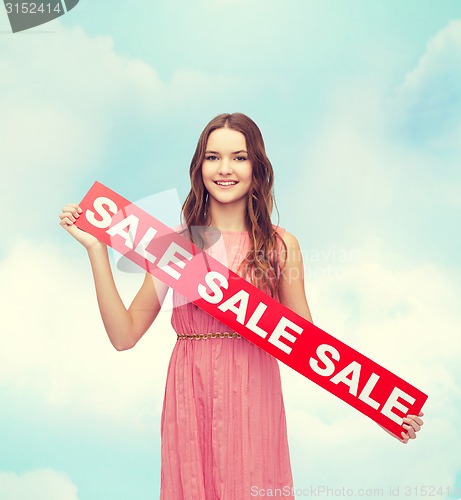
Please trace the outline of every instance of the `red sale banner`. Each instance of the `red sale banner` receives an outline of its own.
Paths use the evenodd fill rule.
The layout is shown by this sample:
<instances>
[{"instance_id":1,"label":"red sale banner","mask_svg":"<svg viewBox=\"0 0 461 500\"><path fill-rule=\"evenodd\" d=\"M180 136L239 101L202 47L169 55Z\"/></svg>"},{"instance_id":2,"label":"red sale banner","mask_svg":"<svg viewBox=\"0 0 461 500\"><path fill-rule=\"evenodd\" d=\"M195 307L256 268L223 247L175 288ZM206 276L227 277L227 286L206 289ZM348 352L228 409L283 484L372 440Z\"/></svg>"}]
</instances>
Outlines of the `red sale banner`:
<instances>
[{"instance_id":1,"label":"red sale banner","mask_svg":"<svg viewBox=\"0 0 461 500\"><path fill-rule=\"evenodd\" d=\"M93 235L143 268L192 302L242 336L378 423L401 440L402 420L407 414L418 414L427 399L427 395L386 369L298 315L260 290L183 237L135 205L100 183L95 182L80 204L83 211L76 223L77 227Z\"/></svg>"}]
</instances>

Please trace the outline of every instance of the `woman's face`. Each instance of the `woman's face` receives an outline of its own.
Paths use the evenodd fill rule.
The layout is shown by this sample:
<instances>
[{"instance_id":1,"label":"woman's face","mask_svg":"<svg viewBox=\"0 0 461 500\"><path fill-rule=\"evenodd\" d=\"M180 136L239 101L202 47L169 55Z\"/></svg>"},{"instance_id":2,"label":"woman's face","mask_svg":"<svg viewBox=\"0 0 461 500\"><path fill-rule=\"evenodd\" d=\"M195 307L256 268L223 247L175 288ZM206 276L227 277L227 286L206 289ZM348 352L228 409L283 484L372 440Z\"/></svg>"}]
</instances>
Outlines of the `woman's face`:
<instances>
[{"instance_id":1,"label":"woman's face","mask_svg":"<svg viewBox=\"0 0 461 500\"><path fill-rule=\"evenodd\" d=\"M205 187L209 194L211 203L228 204L245 203L252 181L252 164L248 156L245 137L241 132L228 128L215 129L209 136L206 147L205 157L202 166L202 176Z\"/></svg>"}]
</instances>

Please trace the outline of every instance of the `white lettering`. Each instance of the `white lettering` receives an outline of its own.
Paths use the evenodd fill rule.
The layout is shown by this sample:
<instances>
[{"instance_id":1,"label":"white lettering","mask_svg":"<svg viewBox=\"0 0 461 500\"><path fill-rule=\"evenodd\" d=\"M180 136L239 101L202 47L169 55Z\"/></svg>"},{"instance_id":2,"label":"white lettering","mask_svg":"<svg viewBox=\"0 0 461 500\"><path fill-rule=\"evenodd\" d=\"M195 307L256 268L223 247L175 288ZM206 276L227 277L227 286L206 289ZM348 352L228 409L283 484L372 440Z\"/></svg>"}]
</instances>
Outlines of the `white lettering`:
<instances>
[{"instance_id":1,"label":"white lettering","mask_svg":"<svg viewBox=\"0 0 461 500\"><path fill-rule=\"evenodd\" d=\"M180 255L184 258L190 261L193 255L173 241L164 254L161 258L158 263L158 267L171 276L177 280L180 278L181 274L176 269L172 268L169 264L171 263L176 264L177 267L184 269L186 262L182 259L176 257L176 254Z\"/></svg>"},{"instance_id":2,"label":"white lettering","mask_svg":"<svg viewBox=\"0 0 461 500\"><path fill-rule=\"evenodd\" d=\"M146 248L150 244L154 237L157 232L158 231L150 226L141 240L136 247L134 251L143 257L150 262L153 263L155 262L156 258L152 253L148 252Z\"/></svg>"},{"instance_id":3,"label":"white lettering","mask_svg":"<svg viewBox=\"0 0 461 500\"><path fill-rule=\"evenodd\" d=\"M246 313L248 304L249 294L245 290L241 290L234 295L218 306L218 308L224 312L230 310L236 314L236 319L239 323L243 325L245 321ZM239 301L241 306L235 306Z\"/></svg>"},{"instance_id":4,"label":"white lettering","mask_svg":"<svg viewBox=\"0 0 461 500\"><path fill-rule=\"evenodd\" d=\"M223 293L220 287L227 289L229 285L227 279L220 273L216 271L209 271L205 276L205 282L206 284L213 294L211 296L208 292L207 288L203 284L199 284L197 290L201 298L212 304L216 304L220 302L223 297ZM215 281L216 279L219 283L219 286Z\"/></svg>"},{"instance_id":5,"label":"white lettering","mask_svg":"<svg viewBox=\"0 0 461 500\"><path fill-rule=\"evenodd\" d=\"M281 336L282 337L293 343L296 341L296 337L284 329L287 327L291 328L294 331L300 335L304 329L283 316L282 317L273 332L269 337L268 341L289 355L293 347L288 346L284 343L280 341Z\"/></svg>"},{"instance_id":6,"label":"white lettering","mask_svg":"<svg viewBox=\"0 0 461 500\"><path fill-rule=\"evenodd\" d=\"M370 395L380 377L373 372L360 394L359 399L363 401L370 406L376 410L379 408L379 403L371 398Z\"/></svg>"},{"instance_id":7,"label":"white lettering","mask_svg":"<svg viewBox=\"0 0 461 500\"><path fill-rule=\"evenodd\" d=\"M246 327L263 338L267 338L268 332L267 332L257 325L258 322L264 313L267 307L264 303L259 303L255 310L249 319Z\"/></svg>"},{"instance_id":8,"label":"white lettering","mask_svg":"<svg viewBox=\"0 0 461 500\"><path fill-rule=\"evenodd\" d=\"M113 237L113 236L118 235L125 239L125 244L128 248L133 249L134 243L139 222L139 218L134 215L135 214L130 214L124 219L117 223L109 229L107 230L107 234ZM123 230L127 227L129 227L128 231Z\"/></svg>"},{"instance_id":9,"label":"white lettering","mask_svg":"<svg viewBox=\"0 0 461 500\"><path fill-rule=\"evenodd\" d=\"M395 408L406 414L409 408L397 401L399 397L411 404L415 403L415 399L400 389L395 387L388 399L382 408L381 413L389 418L398 424L401 425L403 421L403 417L400 417L392 412L393 408Z\"/></svg>"},{"instance_id":10,"label":"white lettering","mask_svg":"<svg viewBox=\"0 0 461 500\"><path fill-rule=\"evenodd\" d=\"M341 382L349 386L349 393L355 396L357 396L359 380L360 378L361 366L358 362L354 361L340 371L333 377L330 380L332 383L337 384ZM346 376L352 374L351 380Z\"/></svg>"},{"instance_id":11,"label":"white lettering","mask_svg":"<svg viewBox=\"0 0 461 500\"><path fill-rule=\"evenodd\" d=\"M112 217L109 213L104 207L105 204L108 208L108 209L112 214L116 214L118 210L117 206L114 201L106 197L99 197L94 200L94 208L101 217L101 221L95 218L95 213L88 209L86 211L85 215L88 221L95 227L104 229L109 227L112 221Z\"/></svg>"},{"instance_id":12,"label":"white lettering","mask_svg":"<svg viewBox=\"0 0 461 500\"><path fill-rule=\"evenodd\" d=\"M327 355L326 357L326 353L329 353L334 360L339 361L340 355L338 351L333 347L326 344L322 344L317 347L316 352L319 359L325 366L325 368L321 368L318 361L311 357L309 361L309 365L313 371L322 376L328 376L332 375L335 369L335 365Z\"/></svg>"}]
</instances>

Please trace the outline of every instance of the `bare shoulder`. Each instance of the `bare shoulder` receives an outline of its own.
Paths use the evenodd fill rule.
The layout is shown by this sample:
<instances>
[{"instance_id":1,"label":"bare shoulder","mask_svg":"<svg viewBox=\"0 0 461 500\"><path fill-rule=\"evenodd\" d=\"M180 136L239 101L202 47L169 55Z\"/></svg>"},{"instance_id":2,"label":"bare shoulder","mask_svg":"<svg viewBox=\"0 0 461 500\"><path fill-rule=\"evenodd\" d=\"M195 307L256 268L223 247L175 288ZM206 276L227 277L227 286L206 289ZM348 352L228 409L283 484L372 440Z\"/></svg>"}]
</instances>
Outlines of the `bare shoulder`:
<instances>
[{"instance_id":1,"label":"bare shoulder","mask_svg":"<svg viewBox=\"0 0 461 500\"><path fill-rule=\"evenodd\" d=\"M286 253L282 249L281 254L285 254L284 259L280 258L281 264L280 289L279 294L281 303L301 316L312 322L312 318L306 297L304 285L304 270L302 254L298 240L293 234L285 230L283 237L286 247Z\"/></svg>"},{"instance_id":2,"label":"bare shoulder","mask_svg":"<svg viewBox=\"0 0 461 500\"><path fill-rule=\"evenodd\" d=\"M285 230L283 234L282 238L286 246L286 251L282 248L280 255L280 261L281 267L284 267L287 261L291 259L295 256L300 252L300 246L297 238L289 231Z\"/></svg>"},{"instance_id":3,"label":"bare shoulder","mask_svg":"<svg viewBox=\"0 0 461 500\"><path fill-rule=\"evenodd\" d=\"M288 248L299 248L299 243L296 237L290 232L286 230L285 230L283 235L283 239Z\"/></svg>"}]
</instances>

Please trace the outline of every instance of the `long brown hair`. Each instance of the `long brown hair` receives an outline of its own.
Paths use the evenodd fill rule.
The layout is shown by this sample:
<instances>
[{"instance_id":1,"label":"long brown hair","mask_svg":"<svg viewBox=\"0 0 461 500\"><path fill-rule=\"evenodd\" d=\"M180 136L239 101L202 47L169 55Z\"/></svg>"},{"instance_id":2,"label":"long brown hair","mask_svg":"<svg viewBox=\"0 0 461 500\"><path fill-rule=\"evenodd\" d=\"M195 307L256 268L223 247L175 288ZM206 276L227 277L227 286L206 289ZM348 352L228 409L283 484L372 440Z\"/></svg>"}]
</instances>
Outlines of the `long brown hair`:
<instances>
[{"instance_id":1,"label":"long brown hair","mask_svg":"<svg viewBox=\"0 0 461 500\"><path fill-rule=\"evenodd\" d=\"M252 282L261 289L266 290L273 298L279 298L279 281L280 269L278 259L278 239L280 239L286 253L286 245L273 227L270 216L275 202L273 191L274 174L272 166L266 154L263 138L259 128L249 117L241 113L232 114L220 114L208 123L200 135L195 152L192 159L189 172L191 184L191 189L182 207L182 215L183 221L187 226L191 240L203 248L204 242L196 228L206 227L209 201L208 194L203 182L202 173L202 164L204 160L208 137L214 130L227 127L240 132L245 136L249 159L252 163L252 183L248 194L245 221L252 243L252 247L242 261L239 268L244 270L244 277L249 276ZM195 229L193 235L191 228Z\"/></svg>"}]
</instances>

